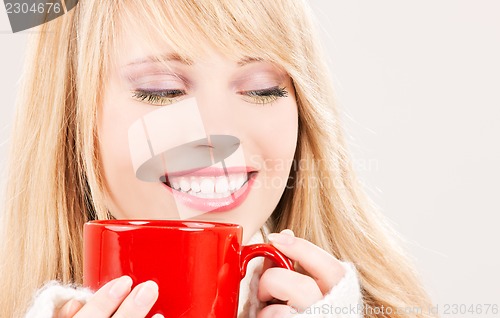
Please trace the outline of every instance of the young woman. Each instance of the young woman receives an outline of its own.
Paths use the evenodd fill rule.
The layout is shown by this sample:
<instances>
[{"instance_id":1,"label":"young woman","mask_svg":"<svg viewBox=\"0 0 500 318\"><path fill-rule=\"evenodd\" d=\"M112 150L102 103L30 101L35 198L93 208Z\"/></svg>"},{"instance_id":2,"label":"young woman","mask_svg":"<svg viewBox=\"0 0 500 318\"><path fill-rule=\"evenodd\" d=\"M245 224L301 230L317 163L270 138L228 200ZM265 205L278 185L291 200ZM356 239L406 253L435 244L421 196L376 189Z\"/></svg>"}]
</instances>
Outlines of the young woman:
<instances>
[{"instance_id":1,"label":"young woman","mask_svg":"<svg viewBox=\"0 0 500 318\"><path fill-rule=\"evenodd\" d=\"M244 227L244 244L268 240L297 263L297 272L257 265L252 276L242 283L239 317L263 317L305 315L332 317L403 317L407 308L422 308L414 317L431 317L425 311L431 304L408 257L397 243L397 236L366 198L353 172L333 95L332 86L306 1L206 0L98 1L80 0L75 9L55 20L40 26L30 42L12 138L6 206L3 212L0 264L0 310L3 317L50 317L56 315L66 317L123 317L145 317L159 293L155 282L143 282L131 290L131 278L123 277L112 281L93 294L76 286L82 283L82 229L85 222L92 219L127 218L155 219L178 217L170 212L182 209L196 211L196 206L176 206L175 191L196 196L197 185L192 182L182 187L166 182L146 182L137 178L130 156L128 130L134 122L149 113L175 106L195 97L206 135L237 136L246 170L243 183L229 187L230 194L247 183L246 197L223 211L197 214L195 219L238 223ZM161 138L187 142L173 129ZM211 193L219 187L212 180ZM188 127L193 123L185 119L181 123ZM323 305L335 305L339 311Z\"/></svg>"}]
</instances>

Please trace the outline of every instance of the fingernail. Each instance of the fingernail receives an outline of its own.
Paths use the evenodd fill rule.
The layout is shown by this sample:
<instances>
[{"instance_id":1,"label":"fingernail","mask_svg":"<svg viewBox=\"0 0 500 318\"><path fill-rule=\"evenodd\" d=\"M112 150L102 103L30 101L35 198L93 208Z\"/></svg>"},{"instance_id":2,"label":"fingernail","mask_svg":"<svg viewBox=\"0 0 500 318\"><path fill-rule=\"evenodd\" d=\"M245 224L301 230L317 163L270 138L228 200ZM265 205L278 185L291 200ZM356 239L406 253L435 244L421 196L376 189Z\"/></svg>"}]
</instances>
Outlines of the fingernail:
<instances>
[{"instance_id":1,"label":"fingernail","mask_svg":"<svg viewBox=\"0 0 500 318\"><path fill-rule=\"evenodd\" d=\"M109 291L109 293L112 297L116 299L120 299L123 297L129 292L132 285L132 279L128 276L122 276L113 284Z\"/></svg>"},{"instance_id":2,"label":"fingernail","mask_svg":"<svg viewBox=\"0 0 500 318\"><path fill-rule=\"evenodd\" d=\"M75 311L74 308L78 303L78 301L74 299L70 299L63 307L63 310L60 310L56 318L67 317L71 314L75 314L73 312Z\"/></svg>"},{"instance_id":3,"label":"fingernail","mask_svg":"<svg viewBox=\"0 0 500 318\"><path fill-rule=\"evenodd\" d=\"M283 245L291 245L294 241L295 237L293 236L288 235L280 233L272 233L268 235L268 238L271 242Z\"/></svg>"},{"instance_id":4,"label":"fingernail","mask_svg":"<svg viewBox=\"0 0 500 318\"><path fill-rule=\"evenodd\" d=\"M290 229L287 229L283 230L279 233L291 236L295 236L294 232Z\"/></svg>"},{"instance_id":5,"label":"fingernail","mask_svg":"<svg viewBox=\"0 0 500 318\"><path fill-rule=\"evenodd\" d=\"M135 303L139 306L143 306L143 307L151 305L152 302L156 299L158 292L158 286L155 282L151 281L146 281L148 282L143 283L136 295L134 301L135 299Z\"/></svg>"},{"instance_id":6,"label":"fingernail","mask_svg":"<svg viewBox=\"0 0 500 318\"><path fill-rule=\"evenodd\" d=\"M75 300L74 299L70 299L64 306L64 310L59 313L61 314L57 317L64 317L68 316L71 312L73 308Z\"/></svg>"},{"instance_id":7,"label":"fingernail","mask_svg":"<svg viewBox=\"0 0 500 318\"><path fill-rule=\"evenodd\" d=\"M163 318L165 317L161 314L155 314L155 315L151 317L153 318Z\"/></svg>"}]
</instances>

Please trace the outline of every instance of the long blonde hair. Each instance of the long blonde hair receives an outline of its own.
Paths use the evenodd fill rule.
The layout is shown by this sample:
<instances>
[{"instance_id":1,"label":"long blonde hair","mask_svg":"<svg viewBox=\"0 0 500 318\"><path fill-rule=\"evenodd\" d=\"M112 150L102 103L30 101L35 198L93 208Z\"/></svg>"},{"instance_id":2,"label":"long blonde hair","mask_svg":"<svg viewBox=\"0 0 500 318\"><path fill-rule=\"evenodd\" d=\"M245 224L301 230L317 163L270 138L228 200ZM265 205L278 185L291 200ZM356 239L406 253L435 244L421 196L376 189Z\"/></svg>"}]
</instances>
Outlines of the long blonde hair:
<instances>
[{"instance_id":1,"label":"long blonde hair","mask_svg":"<svg viewBox=\"0 0 500 318\"><path fill-rule=\"evenodd\" d=\"M230 58L236 59L246 56L257 56L277 63L286 69L294 83L299 111L299 133L295 161L307 164L307 169L292 169L289 183L271 218L274 232L290 227L297 235L313 242L342 260L353 262L359 272L367 317L403 317L409 314L395 314L397 308L423 308L422 313L410 315L416 317L432 317L424 312L431 304L407 255L400 246L398 236L366 197L356 179L346 146L332 89L332 84L309 7L305 0L236 0L154 0L150 1L116 0L91 1L80 0L76 8L61 17L40 26L30 40L18 101L10 152L0 258L0 317L20 317L26 309L34 292L48 280L57 279L63 282L82 283L82 224L91 219L105 219L111 217L103 204L106 187L99 158L96 119L111 61L117 52L119 33L128 28L135 30L146 29L144 37L169 44L180 56L203 57L203 48L198 43L208 43ZM392 314L381 314L376 308L392 308ZM188 36L180 30L189 30Z\"/></svg>"}]
</instances>

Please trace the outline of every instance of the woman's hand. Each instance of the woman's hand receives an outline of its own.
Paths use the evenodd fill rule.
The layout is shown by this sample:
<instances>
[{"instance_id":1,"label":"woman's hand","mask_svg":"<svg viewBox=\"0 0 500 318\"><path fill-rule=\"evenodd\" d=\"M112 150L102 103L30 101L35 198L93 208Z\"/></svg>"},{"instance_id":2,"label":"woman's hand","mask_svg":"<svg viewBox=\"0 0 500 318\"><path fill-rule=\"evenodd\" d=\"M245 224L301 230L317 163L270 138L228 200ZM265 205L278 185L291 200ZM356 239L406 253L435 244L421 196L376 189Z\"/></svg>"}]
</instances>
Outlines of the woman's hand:
<instances>
[{"instance_id":1,"label":"woman's hand","mask_svg":"<svg viewBox=\"0 0 500 318\"><path fill-rule=\"evenodd\" d=\"M264 271L259 282L258 297L260 301L266 302L276 299L281 300L287 304L274 304L266 306L259 314L257 318L284 317L290 317L299 312L303 311L307 308L323 298L341 279L345 275L345 270L340 261L319 247L308 241L300 238L295 237L293 232L287 229L279 233L270 234L268 237L272 244L292 260L297 262L304 269L305 273L294 272L286 269L275 267L269 268Z\"/></svg>"},{"instance_id":2,"label":"woman's hand","mask_svg":"<svg viewBox=\"0 0 500 318\"><path fill-rule=\"evenodd\" d=\"M54 317L61 318L106 318L110 317L119 318L123 317L132 318L141 318L145 317L158 298L158 287L156 283L152 281L148 281L138 285L131 291L132 279L128 276L123 276L109 282L99 289L89 300L85 305L75 300L71 300L66 303L55 313ZM155 314L154 318L160 318L164 316Z\"/></svg>"}]
</instances>

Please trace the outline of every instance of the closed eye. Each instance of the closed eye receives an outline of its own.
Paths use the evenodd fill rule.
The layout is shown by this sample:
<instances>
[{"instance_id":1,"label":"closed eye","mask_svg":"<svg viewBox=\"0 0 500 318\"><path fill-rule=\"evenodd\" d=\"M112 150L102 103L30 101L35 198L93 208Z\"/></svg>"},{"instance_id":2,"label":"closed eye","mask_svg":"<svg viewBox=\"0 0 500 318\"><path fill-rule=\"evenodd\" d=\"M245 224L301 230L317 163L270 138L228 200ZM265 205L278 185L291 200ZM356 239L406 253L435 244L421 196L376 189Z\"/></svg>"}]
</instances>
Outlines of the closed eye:
<instances>
[{"instance_id":1,"label":"closed eye","mask_svg":"<svg viewBox=\"0 0 500 318\"><path fill-rule=\"evenodd\" d=\"M162 106L172 104L178 101L182 96L187 94L185 90L173 89L175 90L138 90L134 91L132 97L142 102L145 102L152 105ZM240 91L237 93L244 97L244 100L251 103L264 105L275 101L279 98L288 96L288 92L285 87L273 86L275 87L257 90Z\"/></svg>"},{"instance_id":2,"label":"closed eye","mask_svg":"<svg viewBox=\"0 0 500 318\"><path fill-rule=\"evenodd\" d=\"M159 106L168 105L174 103L180 99L178 98L187 93L183 90L173 89L175 90L137 90L133 92L133 98L134 98L140 101L146 102L150 104Z\"/></svg>"},{"instance_id":3,"label":"closed eye","mask_svg":"<svg viewBox=\"0 0 500 318\"><path fill-rule=\"evenodd\" d=\"M274 86L274 87L258 90L240 91L239 94L244 96L246 101L257 104L267 104L275 101L279 98L288 96L288 92L285 87Z\"/></svg>"}]
</instances>

